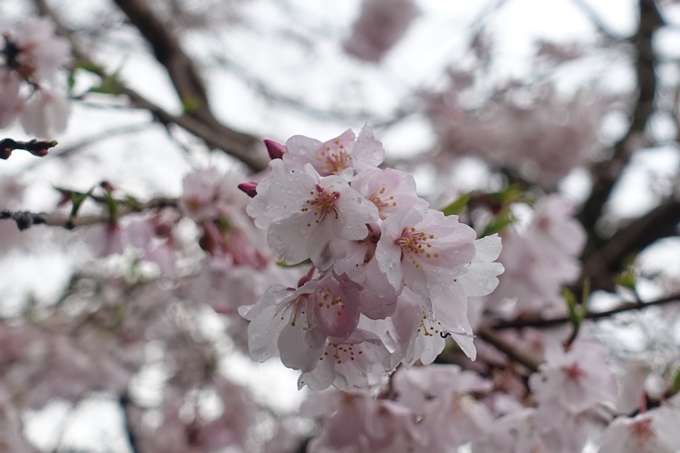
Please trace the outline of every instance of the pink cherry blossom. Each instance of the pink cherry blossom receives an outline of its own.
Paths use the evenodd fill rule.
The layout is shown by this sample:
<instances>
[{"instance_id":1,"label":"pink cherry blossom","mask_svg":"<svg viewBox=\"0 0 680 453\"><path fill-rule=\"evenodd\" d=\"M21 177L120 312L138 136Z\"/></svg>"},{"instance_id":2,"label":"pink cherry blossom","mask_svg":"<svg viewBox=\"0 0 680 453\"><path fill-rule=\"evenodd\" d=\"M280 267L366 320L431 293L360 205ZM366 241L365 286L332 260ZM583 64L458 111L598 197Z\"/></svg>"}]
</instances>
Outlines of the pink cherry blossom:
<instances>
[{"instance_id":1,"label":"pink cherry blossom","mask_svg":"<svg viewBox=\"0 0 680 453\"><path fill-rule=\"evenodd\" d=\"M408 408L389 400L372 398L370 394L357 392L347 393L332 390L324 392L313 392L301 406L301 413L306 416L325 416L324 431L311 442L308 452L314 452L327 450L342 451L349 450L358 453L391 453L419 451L420 441L414 415Z\"/></svg>"},{"instance_id":2,"label":"pink cherry blossom","mask_svg":"<svg viewBox=\"0 0 680 453\"><path fill-rule=\"evenodd\" d=\"M3 69L0 72L0 128L8 127L15 119L20 112L24 102L23 98L20 94L21 80L17 73Z\"/></svg>"},{"instance_id":3,"label":"pink cherry blossom","mask_svg":"<svg viewBox=\"0 0 680 453\"><path fill-rule=\"evenodd\" d=\"M609 349L594 341L586 340L578 340L566 351L558 344L550 344L546 351L546 361L540 366L538 374L531 375L530 384L541 411L541 405L550 404L550 413L558 418L560 412L567 411L573 414L579 413L593 407L598 402L612 402L616 400L617 392L617 386L612 374L605 360Z\"/></svg>"},{"instance_id":4,"label":"pink cherry blossom","mask_svg":"<svg viewBox=\"0 0 680 453\"><path fill-rule=\"evenodd\" d=\"M180 200L180 206L186 215L196 222L209 221L215 219L219 216L217 201L219 197L218 184L218 178L216 173L213 169L209 169L191 173L185 176L183 183L183 194Z\"/></svg>"},{"instance_id":5,"label":"pink cherry blossom","mask_svg":"<svg viewBox=\"0 0 680 453\"><path fill-rule=\"evenodd\" d=\"M399 370L394 376L394 387L399 396L397 401L412 410L421 420L418 428L426 440L429 451L443 451L481 438L489 432L492 419L489 409L483 404L471 397L468 393L488 391L492 386L473 372L463 371L456 365L431 365L427 367L415 367L409 370Z\"/></svg>"},{"instance_id":6,"label":"pink cherry blossom","mask_svg":"<svg viewBox=\"0 0 680 453\"><path fill-rule=\"evenodd\" d=\"M283 154L283 161L289 168L301 171L306 164L311 164L320 176L338 175L350 180L355 171L375 169L384 160L385 152L380 141L375 139L372 130L367 126L363 126L357 138L351 129L346 131L341 135L324 143L317 140L302 136L293 136L286 143L287 152Z\"/></svg>"},{"instance_id":7,"label":"pink cherry blossom","mask_svg":"<svg viewBox=\"0 0 680 453\"><path fill-rule=\"evenodd\" d=\"M268 242L273 251L288 264L294 264L310 258L315 265L323 270L329 268L335 258L343 256L344 252L338 248L342 240L363 240L368 234L367 224L378 220L378 210L374 205L348 185L347 181L337 176L320 177L308 164L305 173L274 173L267 194L267 204L263 214L274 219L269 226L268 235ZM260 193L253 200L258 200Z\"/></svg>"},{"instance_id":8,"label":"pink cherry blossom","mask_svg":"<svg viewBox=\"0 0 680 453\"><path fill-rule=\"evenodd\" d=\"M352 35L344 42L344 48L346 52L360 59L378 63L385 55L406 33L413 20L419 15L419 10L412 0L364 0L362 4L361 15L355 23Z\"/></svg>"},{"instance_id":9,"label":"pink cherry blossom","mask_svg":"<svg viewBox=\"0 0 680 453\"><path fill-rule=\"evenodd\" d=\"M410 207L419 210L427 208L429 204L427 201L417 196L416 192L415 181L412 176L398 170L388 168L384 169L377 169L360 172L352 182L352 187L375 204L379 211L381 220L383 220L403 208Z\"/></svg>"},{"instance_id":10,"label":"pink cherry blossom","mask_svg":"<svg viewBox=\"0 0 680 453\"><path fill-rule=\"evenodd\" d=\"M680 448L680 431L678 427L680 423L680 409L668 407L662 407L639 415L633 418L625 417L620 417L613 421L602 435L599 441L601 453L676 453Z\"/></svg>"},{"instance_id":11,"label":"pink cherry blossom","mask_svg":"<svg viewBox=\"0 0 680 453\"><path fill-rule=\"evenodd\" d=\"M35 91L33 95L27 102L21 114L21 122L22 126L27 133L39 137L49 138L65 130L70 110L70 104L68 100L55 92L42 88Z\"/></svg>"},{"instance_id":12,"label":"pink cherry blossom","mask_svg":"<svg viewBox=\"0 0 680 453\"><path fill-rule=\"evenodd\" d=\"M33 18L20 25L14 34L9 38L18 49L20 54L16 57L19 71L24 77L30 78L34 75L41 79L50 79L58 69L66 65L71 59L70 46L66 39L55 35L56 25L48 18Z\"/></svg>"},{"instance_id":13,"label":"pink cherry blossom","mask_svg":"<svg viewBox=\"0 0 680 453\"><path fill-rule=\"evenodd\" d=\"M382 234L376 250L376 255L381 269L395 289L400 289L403 283L417 293L424 296L430 296L451 285L453 278L465 272L465 265L471 262L475 255L474 240L477 234L469 226L459 223L457 216L445 217L440 211L430 210L417 211L412 208L405 208L383 221Z\"/></svg>"}]
</instances>

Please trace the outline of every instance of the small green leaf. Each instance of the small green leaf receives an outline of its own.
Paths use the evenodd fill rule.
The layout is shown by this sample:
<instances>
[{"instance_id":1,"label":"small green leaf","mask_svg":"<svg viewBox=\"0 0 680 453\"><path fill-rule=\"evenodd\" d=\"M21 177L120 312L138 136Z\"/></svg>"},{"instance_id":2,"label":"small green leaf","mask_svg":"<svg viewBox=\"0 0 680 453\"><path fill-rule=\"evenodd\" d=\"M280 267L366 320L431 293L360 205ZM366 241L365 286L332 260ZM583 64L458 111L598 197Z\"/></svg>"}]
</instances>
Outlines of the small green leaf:
<instances>
[{"instance_id":1,"label":"small green leaf","mask_svg":"<svg viewBox=\"0 0 680 453\"><path fill-rule=\"evenodd\" d=\"M614 279L617 284L625 288L627 288L633 291L636 291L637 277L630 266L625 271L615 276Z\"/></svg>"},{"instance_id":2,"label":"small green leaf","mask_svg":"<svg viewBox=\"0 0 680 453\"><path fill-rule=\"evenodd\" d=\"M501 204L505 206L509 204L518 202L522 200L524 196L524 193L521 187L517 184L512 184L503 190L489 194L491 197Z\"/></svg>"},{"instance_id":3,"label":"small green leaf","mask_svg":"<svg viewBox=\"0 0 680 453\"><path fill-rule=\"evenodd\" d=\"M305 265L311 265L312 263L310 259L307 259L303 261L302 262L290 265L286 264L284 260L277 261L277 265L284 268L294 268L299 267Z\"/></svg>"},{"instance_id":4,"label":"small green leaf","mask_svg":"<svg viewBox=\"0 0 680 453\"><path fill-rule=\"evenodd\" d=\"M233 226L229 218L223 216L218 218L216 222L221 229L228 232L232 230Z\"/></svg>"},{"instance_id":5,"label":"small green leaf","mask_svg":"<svg viewBox=\"0 0 680 453\"><path fill-rule=\"evenodd\" d=\"M203 105L203 101L199 97L193 96L184 96L180 99L182 100L183 109L185 114L190 114Z\"/></svg>"},{"instance_id":6,"label":"small green leaf","mask_svg":"<svg viewBox=\"0 0 680 453\"><path fill-rule=\"evenodd\" d=\"M102 71L102 67L90 61L78 60L72 64L72 70L80 69L97 74Z\"/></svg>"},{"instance_id":7,"label":"small green leaf","mask_svg":"<svg viewBox=\"0 0 680 453\"><path fill-rule=\"evenodd\" d=\"M126 199L126 204L132 208L133 210L138 212L142 209L141 205L138 200L137 200L133 197L127 194Z\"/></svg>"},{"instance_id":8,"label":"small green leaf","mask_svg":"<svg viewBox=\"0 0 680 453\"><path fill-rule=\"evenodd\" d=\"M473 192L474 191L469 192L464 194L456 200L447 206L441 209L445 216L454 215L459 215L465 211L467 207L467 204Z\"/></svg>"},{"instance_id":9,"label":"small green leaf","mask_svg":"<svg viewBox=\"0 0 680 453\"><path fill-rule=\"evenodd\" d=\"M105 202L109 212L111 221L115 222L118 218L118 203L113 197L109 191L105 191Z\"/></svg>"},{"instance_id":10,"label":"small green leaf","mask_svg":"<svg viewBox=\"0 0 680 453\"><path fill-rule=\"evenodd\" d=\"M508 226L515 222L515 219L508 208L502 210L500 214L486 226L481 236L484 237L495 234L500 232Z\"/></svg>"},{"instance_id":11,"label":"small green leaf","mask_svg":"<svg viewBox=\"0 0 680 453\"><path fill-rule=\"evenodd\" d=\"M92 193L93 189L90 189L88 192L84 193L73 191L69 191L71 199L72 207L70 215L72 217L76 217L78 212L80 208L84 202ZM60 190L62 189L57 189Z\"/></svg>"},{"instance_id":12,"label":"small green leaf","mask_svg":"<svg viewBox=\"0 0 680 453\"><path fill-rule=\"evenodd\" d=\"M680 367L675 373L669 390L670 394L671 397L680 391Z\"/></svg>"},{"instance_id":13,"label":"small green leaf","mask_svg":"<svg viewBox=\"0 0 680 453\"><path fill-rule=\"evenodd\" d=\"M119 95L121 94L118 88L117 75L117 71L115 74L109 75L102 79L100 84L98 86L94 87L89 90L90 93L96 93L114 95Z\"/></svg>"},{"instance_id":14,"label":"small green leaf","mask_svg":"<svg viewBox=\"0 0 680 453\"><path fill-rule=\"evenodd\" d=\"M578 305L575 297L572 291L567 288L563 288L563 296L567 304L568 312L568 317L575 331L578 331L580 327L582 319L581 310L578 310Z\"/></svg>"}]
</instances>

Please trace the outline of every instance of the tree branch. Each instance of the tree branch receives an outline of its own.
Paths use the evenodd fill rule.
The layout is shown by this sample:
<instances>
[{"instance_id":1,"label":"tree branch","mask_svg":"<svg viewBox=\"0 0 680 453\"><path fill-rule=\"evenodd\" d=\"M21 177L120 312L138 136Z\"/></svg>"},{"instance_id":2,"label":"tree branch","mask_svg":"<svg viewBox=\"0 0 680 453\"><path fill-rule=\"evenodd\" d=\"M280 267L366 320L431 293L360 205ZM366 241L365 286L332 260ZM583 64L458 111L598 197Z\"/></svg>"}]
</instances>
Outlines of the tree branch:
<instances>
[{"instance_id":1,"label":"tree branch","mask_svg":"<svg viewBox=\"0 0 680 453\"><path fill-rule=\"evenodd\" d=\"M156 59L165 67L183 105L192 104L192 109L187 115L203 124L214 132L247 149L252 150L259 141L256 137L228 128L216 119L211 109L205 85L196 68L196 64L182 48L175 34L156 15L146 0L113 0L152 47Z\"/></svg>"},{"instance_id":2,"label":"tree branch","mask_svg":"<svg viewBox=\"0 0 680 453\"><path fill-rule=\"evenodd\" d=\"M263 153L256 153L256 145L259 141L256 137L235 131L223 125L217 126L211 123L204 123L197 115L189 116L185 115L177 116L166 111L127 86L119 80L115 80L117 91L129 98L133 107L150 111L163 124L174 123L203 140L208 146L220 149L226 153L240 160L255 172L263 170L268 166ZM103 79L112 77L101 66L97 65L81 47L72 32L63 25L45 0L34 0L41 14L50 17L55 23L57 27L57 33L69 40L74 57L79 61L88 63L91 71Z\"/></svg>"},{"instance_id":3,"label":"tree branch","mask_svg":"<svg viewBox=\"0 0 680 453\"><path fill-rule=\"evenodd\" d=\"M54 147L58 144L57 141L44 141L35 139L28 141L16 141L9 138L0 140L0 159L5 160L9 158L13 150L25 150L34 155L40 157L45 156L50 148Z\"/></svg>"},{"instance_id":4,"label":"tree branch","mask_svg":"<svg viewBox=\"0 0 680 453\"><path fill-rule=\"evenodd\" d=\"M677 234L677 226L680 221L680 203L674 197L670 197L650 212L632 222L611 238L599 251L593 253L584 263L579 283L580 286L586 279L590 279L592 288L613 291L615 285L612 276L622 271L627 259L636 254L659 239Z\"/></svg>"},{"instance_id":5,"label":"tree branch","mask_svg":"<svg viewBox=\"0 0 680 453\"><path fill-rule=\"evenodd\" d=\"M481 339L490 344L506 355L512 360L521 364L531 371L536 373L538 370L539 362L502 338L490 327L481 325L476 333Z\"/></svg>"},{"instance_id":6,"label":"tree branch","mask_svg":"<svg viewBox=\"0 0 680 453\"><path fill-rule=\"evenodd\" d=\"M74 217L57 214L43 213L35 213L28 211L18 211L0 210L0 220L14 220L20 230L24 230L36 225L43 225L61 227L70 230L80 227L103 223L111 222L111 215L93 215ZM177 207L177 200L170 198L157 198L135 206L124 204L119 208L117 215L120 217L133 213L148 210L170 207Z\"/></svg>"},{"instance_id":7,"label":"tree branch","mask_svg":"<svg viewBox=\"0 0 680 453\"><path fill-rule=\"evenodd\" d=\"M675 294L648 302L638 303L625 303L613 309L600 312L588 312L585 317L586 319L597 320L611 317L617 314L629 311L642 310L650 307L663 305L680 301L680 294ZM517 320L505 322L497 322L490 327L495 330L514 328L534 327L539 328L553 327L571 322L568 317L559 317L550 319L537 319Z\"/></svg>"},{"instance_id":8,"label":"tree branch","mask_svg":"<svg viewBox=\"0 0 680 453\"><path fill-rule=\"evenodd\" d=\"M654 103L657 86L656 74L654 65L655 61L652 42L654 32L659 28L664 25L664 21L656 5L654 0L639 0L639 25L635 34L630 39L637 53L635 65L638 85L638 98L633 112L630 126L624 137L614 145L612 158L594 165L592 169L593 188L590 196L579 214L579 218L589 233L590 241L585 250L584 256L591 255L598 245L594 227L598 221L615 185L629 161L631 155L636 150L635 145L644 132L647 123L654 110Z\"/></svg>"}]
</instances>

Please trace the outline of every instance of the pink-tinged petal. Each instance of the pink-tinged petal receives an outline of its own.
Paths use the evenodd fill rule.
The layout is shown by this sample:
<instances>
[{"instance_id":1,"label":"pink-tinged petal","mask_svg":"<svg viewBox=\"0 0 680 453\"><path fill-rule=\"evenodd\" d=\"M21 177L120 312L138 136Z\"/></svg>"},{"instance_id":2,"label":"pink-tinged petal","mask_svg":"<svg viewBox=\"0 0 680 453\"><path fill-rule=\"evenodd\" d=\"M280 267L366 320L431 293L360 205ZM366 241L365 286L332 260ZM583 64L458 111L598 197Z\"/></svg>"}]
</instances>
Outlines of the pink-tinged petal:
<instances>
[{"instance_id":1,"label":"pink-tinged petal","mask_svg":"<svg viewBox=\"0 0 680 453\"><path fill-rule=\"evenodd\" d=\"M403 208L410 207L417 209L424 209L428 207L429 203L425 200L417 196L415 189L415 181L412 176L398 170L388 168L382 169L365 170L357 174L352 182L352 187L367 198L374 203L379 210L381 219L384 219Z\"/></svg>"},{"instance_id":2,"label":"pink-tinged petal","mask_svg":"<svg viewBox=\"0 0 680 453\"><path fill-rule=\"evenodd\" d=\"M340 340L347 338L355 329L359 321L359 310L360 286L348 280L340 281L331 273L322 279L312 297L311 301L314 311L314 319L313 326L317 327L324 335Z\"/></svg>"},{"instance_id":3,"label":"pink-tinged petal","mask_svg":"<svg viewBox=\"0 0 680 453\"><path fill-rule=\"evenodd\" d=\"M36 91L26 104L20 118L22 126L27 133L38 137L47 138L51 138L66 129L68 117L70 113L70 102L65 98L53 92L43 89Z\"/></svg>"},{"instance_id":4,"label":"pink-tinged petal","mask_svg":"<svg viewBox=\"0 0 680 453\"><path fill-rule=\"evenodd\" d=\"M283 160L288 168L294 171L302 171L305 165L310 164L322 176L338 175L350 180L356 171L377 168L384 158L385 152L381 143L374 138L371 130L365 125L356 141L354 133L351 129L346 131L339 136L324 143L302 136L295 136L288 140L286 144L288 152L283 155Z\"/></svg>"},{"instance_id":5,"label":"pink-tinged petal","mask_svg":"<svg viewBox=\"0 0 680 453\"><path fill-rule=\"evenodd\" d=\"M376 257L379 261L381 270L385 273L393 286L398 290L400 273L404 284L419 294L425 296L433 295L452 284L455 277L465 272L465 266L471 262L475 254L474 241L476 234L469 226L459 223L455 216L445 217L441 212L427 209L422 211L417 211L412 208L406 208L383 221L382 234L376 250Z\"/></svg>"}]
</instances>

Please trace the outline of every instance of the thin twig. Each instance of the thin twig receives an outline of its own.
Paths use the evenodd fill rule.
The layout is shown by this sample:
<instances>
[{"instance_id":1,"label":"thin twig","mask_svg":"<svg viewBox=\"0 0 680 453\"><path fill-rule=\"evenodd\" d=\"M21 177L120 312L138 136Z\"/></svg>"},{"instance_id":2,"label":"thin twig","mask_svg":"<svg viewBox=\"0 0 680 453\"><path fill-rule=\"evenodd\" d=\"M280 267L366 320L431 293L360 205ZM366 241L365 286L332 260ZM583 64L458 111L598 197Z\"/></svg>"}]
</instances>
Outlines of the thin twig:
<instances>
[{"instance_id":1,"label":"thin twig","mask_svg":"<svg viewBox=\"0 0 680 453\"><path fill-rule=\"evenodd\" d=\"M8 138L0 140L0 159L7 160L14 150L24 150L36 156L41 157L47 155L49 149L54 147L58 144L57 141L48 141L33 139L29 141L18 141Z\"/></svg>"},{"instance_id":2,"label":"thin twig","mask_svg":"<svg viewBox=\"0 0 680 453\"><path fill-rule=\"evenodd\" d=\"M36 225L43 225L59 227L71 230L78 227L88 226L103 223L108 223L112 220L110 215L93 215L74 217L59 214L45 213L35 213L28 211L18 211L2 210L0 213L0 220L13 220L21 231ZM117 212L117 216L121 217L132 213L168 207L177 207L177 200L172 198L157 198L147 202L134 206L127 204L123 204Z\"/></svg>"},{"instance_id":3,"label":"thin twig","mask_svg":"<svg viewBox=\"0 0 680 453\"><path fill-rule=\"evenodd\" d=\"M611 317L617 314L625 312L645 309L649 307L658 306L680 301L680 294L676 294L640 304L641 303L633 302L625 303L615 308L600 312L589 312L585 315L585 319L597 320ZM514 328L534 327L539 328L553 327L571 322L568 317L559 317L548 319L535 319L517 320L505 322L497 322L490 327L495 330Z\"/></svg>"},{"instance_id":4,"label":"thin twig","mask_svg":"<svg viewBox=\"0 0 680 453\"><path fill-rule=\"evenodd\" d=\"M625 38L612 31L604 22L600 16L595 12L591 6L587 4L585 0L572 0L572 3L580 9L591 21L599 30L610 38L616 41L624 41Z\"/></svg>"},{"instance_id":5,"label":"thin twig","mask_svg":"<svg viewBox=\"0 0 680 453\"><path fill-rule=\"evenodd\" d=\"M539 362L502 338L491 328L487 326L480 326L476 333L481 339L490 344L506 355L512 360L519 363L528 369L533 372L538 372Z\"/></svg>"},{"instance_id":6,"label":"thin twig","mask_svg":"<svg viewBox=\"0 0 680 453\"><path fill-rule=\"evenodd\" d=\"M200 138L209 146L219 149L241 161L253 171L261 171L267 167L267 161L262 153L255 153L256 145L259 141L256 137L232 130L222 125L219 129L214 125L209 125L201 120L185 115L178 116L170 113L147 99L116 78L115 83L117 91L129 98L133 107L150 111L163 124L174 123ZM49 17L55 22L58 34L69 40L74 57L79 61L88 63L89 70L103 79L110 79L111 75L101 66L96 64L82 48L71 31L62 24L54 12L44 0L34 0L41 14Z\"/></svg>"}]
</instances>

